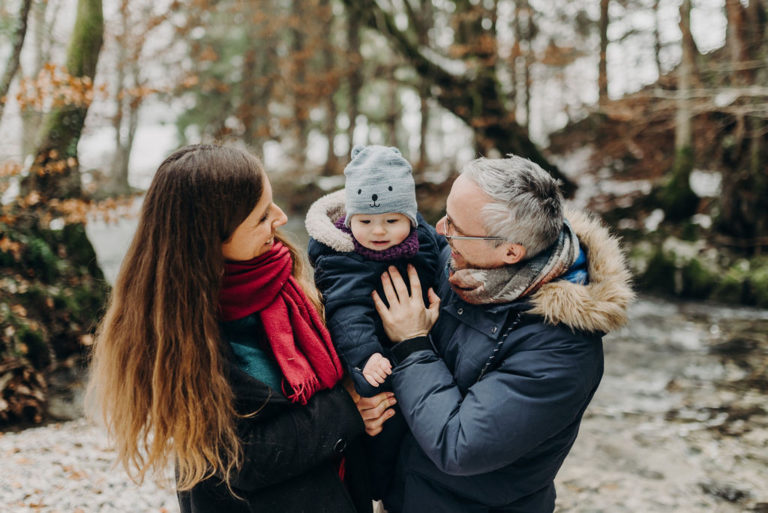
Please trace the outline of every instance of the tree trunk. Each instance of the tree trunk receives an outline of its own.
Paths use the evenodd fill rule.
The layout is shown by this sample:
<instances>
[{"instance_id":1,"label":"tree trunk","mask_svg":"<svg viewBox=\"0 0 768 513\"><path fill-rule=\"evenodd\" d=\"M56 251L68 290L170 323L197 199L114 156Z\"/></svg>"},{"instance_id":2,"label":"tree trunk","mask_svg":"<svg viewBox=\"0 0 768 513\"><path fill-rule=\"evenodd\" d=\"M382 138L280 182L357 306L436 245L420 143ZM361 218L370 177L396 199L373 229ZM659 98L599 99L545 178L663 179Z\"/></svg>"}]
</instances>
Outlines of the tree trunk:
<instances>
[{"instance_id":1,"label":"tree trunk","mask_svg":"<svg viewBox=\"0 0 768 513\"><path fill-rule=\"evenodd\" d=\"M600 0L600 17L599 21L600 49L598 72L598 89L599 97L598 101L600 105L604 105L608 98L607 54L608 43L609 9L609 4L610 0Z\"/></svg>"},{"instance_id":2,"label":"tree trunk","mask_svg":"<svg viewBox=\"0 0 768 513\"><path fill-rule=\"evenodd\" d=\"M520 17L521 17L521 10L520 6L521 0L515 0L514 4L513 23L513 29L515 41L511 50L509 71L510 73L511 90L508 98L510 111L514 120L517 120L518 96L519 82L518 67L520 63L520 59L522 54L521 47L521 35L522 29Z\"/></svg>"},{"instance_id":3,"label":"tree trunk","mask_svg":"<svg viewBox=\"0 0 768 513\"><path fill-rule=\"evenodd\" d=\"M328 142L328 146L323 174L329 176L337 173L338 163L335 148L337 125L337 109L334 94L337 88L336 76L334 72L336 65L334 54L333 37L333 14L329 0L321 0L319 6L325 20L322 31L323 53L323 58L326 77L324 81L326 89L326 105L325 136Z\"/></svg>"},{"instance_id":4,"label":"tree trunk","mask_svg":"<svg viewBox=\"0 0 768 513\"><path fill-rule=\"evenodd\" d=\"M278 69L277 44L274 33L263 26L263 20L253 20L249 25L248 40L243 62L240 101L238 108L238 115L244 127L243 138L248 146L261 158L263 158L263 142L271 137L271 128L269 124L269 101L272 96L276 81L272 77L279 73Z\"/></svg>"},{"instance_id":5,"label":"tree trunk","mask_svg":"<svg viewBox=\"0 0 768 513\"><path fill-rule=\"evenodd\" d=\"M385 122L387 137L387 143L389 146L398 147L398 123L400 115L400 103L398 94L399 92L397 82L391 81L387 85L388 91L387 106L387 110L385 118ZM407 156L407 151L405 149L401 149L403 154Z\"/></svg>"},{"instance_id":6,"label":"tree trunk","mask_svg":"<svg viewBox=\"0 0 768 513\"><path fill-rule=\"evenodd\" d=\"M668 218L675 221L684 219L694 214L698 204L698 198L690 187L690 175L693 168L692 131L692 113L690 95L695 56L693 49L690 25L691 0L683 0L680 10L680 20L682 55L678 69L675 132L675 159L669 180L662 192L661 198L663 207Z\"/></svg>"},{"instance_id":7,"label":"tree trunk","mask_svg":"<svg viewBox=\"0 0 768 513\"><path fill-rule=\"evenodd\" d=\"M430 121L429 86L423 79L419 84L418 90L420 105L420 124L419 155L418 160L414 168L414 175L418 177L424 172L428 164L427 141ZM419 45L423 46L428 46L429 42L429 32L434 24L434 16L431 2L423 2L418 13L418 19L419 25L417 29Z\"/></svg>"},{"instance_id":8,"label":"tree trunk","mask_svg":"<svg viewBox=\"0 0 768 513\"><path fill-rule=\"evenodd\" d=\"M660 31L659 8L660 0L654 0L653 7L654 27L653 31L654 41L654 60L657 72L658 81L662 76L662 69L660 56L662 45L661 46Z\"/></svg>"},{"instance_id":9,"label":"tree trunk","mask_svg":"<svg viewBox=\"0 0 768 513\"><path fill-rule=\"evenodd\" d=\"M4 108L7 102L7 94L10 88L11 83L19 68L21 51L27 31L27 26L30 9L32 4L32 0L22 0L18 21L18 25L12 38L13 44L10 55L3 74L0 78L0 122L2 119Z\"/></svg>"},{"instance_id":10,"label":"tree trunk","mask_svg":"<svg viewBox=\"0 0 768 513\"><path fill-rule=\"evenodd\" d=\"M42 2L33 0L32 11L31 40L33 51L33 60L31 69L23 69L23 77L28 78L37 77L46 62L50 61L50 54L53 38L51 34L53 21L58 18L62 3L51 1ZM33 155L39 146L39 137L44 117L43 113L29 106L21 110L22 132L22 151L24 158Z\"/></svg>"},{"instance_id":11,"label":"tree trunk","mask_svg":"<svg viewBox=\"0 0 768 513\"><path fill-rule=\"evenodd\" d=\"M355 143L354 136L357 118L359 114L360 96L363 83L361 67L362 65L362 57L360 51L361 44L360 33L360 13L357 5L354 1L346 4L347 12L347 49L349 61L349 68L348 79L349 95L347 113L349 120L348 132L349 148L351 150Z\"/></svg>"},{"instance_id":12,"label":"tree trunk","mask_svg":"<svg viewBox=\"0 0 768 513\"><path fill-rule=\"evenodd\" d=\"M694 68L694 55L688 42L691 38L690 23L691 0L683 0L680 10L680 26L682 37L682 55L678 70L675 134L675 151L679 152L691 147L692 138L690 94L692 73Z\"/></svg>"},{"instance_id":13,"label":"tree trunk","mask_svg":"<svg viewBox=\"0 0 768 513\"><path fill-rule=\"evenodd\" d=\"M292 64L294 72L292 77L293 87L294 116L296 128L295 132L296 136L294 151L294 158L299 169L303 169L306 164L307 147L309 126L309 108L306 90L306 71L305 38L302 26L295 26L292 30ZM301 21L304 17L303 0L293 0L292 10L295 19Z\"/></svg>"},{"instance_id":14,"label":"tree trunk","mask_svg":"<svg viewBox=\"0 0 768 513\"><path fill-rule=\"evenodd\" d=\"M126 194L129 190L128 178L127 174L130 149L126 148L124 132L124 115L127 109L128 98L125 85L126 77L125 69L128 64L128 35L129 31L128 8L128 0L122 0L119 11L121 33L115 38L117 44L115 105L116 109L113 119L113 128L115 132L115 153L112 160L110 185L107 192L111 194Z\"/></svg>"},{"instance_id":15,"label":"tree trunk","mask_svg":"<svg viewBox=\"0 0 768 513\"><path fill-rule=\"evenodd\" d=\"M523 92L524 100L523 104L524 110L524 122L521 123L526 138L529 137L529 131L531 112L531 91L532 81L531 77L532 55L532 11L528 0L522 0L522 8L521 10L524 15L525 22L522 29L521 38L525 44L523 48Z\"/></svg>"},{"instance_id":16,"label":"tree trunk","mask_svg":"<svg viewBox=\"0 0 768 513\"><path fill-rule=\"evenodd\" d=\"M431 85L430 89L439 104L460 118L472 128L484 147L492 146L503 155L513 153L530 159L540 165L563 183L563 192L569 197L575 189L575 185L553 165L548 162L529 138L524 128L518 125L506 107L498 80L494 73L486 71L496 62L484 62L485 66L480 66L476 77L461 76L450 73L426 57L407 35L398 29L393 16L382 8L373 0L343 0L347 6L355 4L360 8L362 22L384 35L398 52L415 70L420 77Z\"/></svg>"},{"instance_id":17,"label":"tree trunk","mask_svg":"<svg viewBox=\"0 0 768 513\"><path fill-rule=\"evenodd\" d=\"M745 49L742 37L745 31L744 26L744 17L743 8L739 0L726 0L725 5L725 10L727 22L726 31L726 42L729 58L734 69L733 78L738 75L737 69L745 56Z\"/></svg>"},{"instance_id":18,"label":"tree trunk","mask_svg":"<svg viewBox=\"0 0 768 513\"><path fill-rule=\"evenodd\" d=\"M250 43L244 54L242 76L240 83L241 95L242 99L239 110L239 116L240 120L243 125L243 139L247 146L259 146L257 139L257 127L258 117L255 112L258 108L257 98L258 94L257 81L259 77L257 75L257 67L259 59L258 52L262 43L253 39ZM255 31L250 31L251 38L256 35Z\"/></svg>"},{"instance_id":19,"label":"tree trunk","mask_svg":"<svg viewBox=\"0 0 768 513\"><path fill-rule=\"evenodd\" d=\"M723 173L720 197L720 215L717 221L717 229L728 238L729 242L749 254L760 254L767 245L765 241L768 237L768 157L766 150L768 143L768 124L764 118L740 116L734 124L733 133L724 149ZM752 0L746 10L738 1L727 0L726 7L728 25L726 35L732 67L731 82L736 85L765 84L768 79L768 71L763 67L754 70L742 68L745 61L765 61L768 56L768 49L762 42L768 34L766 20L768 13L768 4Z\"/></svg>"},{"instance_id":20,"label":"tree trunk","mask_svg":"<svg viewBox=\"0 0 768 513\"><path fill-rule=\"evenodd\" d=\"M70 104L53 110L47 117L37 156L23 187L23 192L36 191L45 199L79 197L81 193L77 147L90 102L84 100L76 104ZM85 88L92 87L99 55L103 40L103 17L101 0L78 0L76 20L67 55L67 70L72 77L81 80Z\"/></svg>"}]
</instances>

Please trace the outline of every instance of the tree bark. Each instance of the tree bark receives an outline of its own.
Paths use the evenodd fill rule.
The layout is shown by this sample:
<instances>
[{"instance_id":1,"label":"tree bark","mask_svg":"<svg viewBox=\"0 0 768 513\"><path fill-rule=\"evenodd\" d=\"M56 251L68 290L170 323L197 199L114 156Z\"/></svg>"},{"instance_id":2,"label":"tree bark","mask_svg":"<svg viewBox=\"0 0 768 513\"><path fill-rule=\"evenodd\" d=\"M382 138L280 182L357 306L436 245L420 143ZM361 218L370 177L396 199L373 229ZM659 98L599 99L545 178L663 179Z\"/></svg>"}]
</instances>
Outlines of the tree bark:
<instances>
[{"instance_id":1,"label":"tree bark","mask_svg":"<svg viewBox=\"0 0 768 513\"><path fill-rule=\"evenodd\" d=\"M12 37L13 44L11 52L2 77L0 77L0 121L1 121L7 100L6 96L10 88L11 83L19 68L21 51L27 31L27 27L30 9L32 4L32 0L22 0L19 15L17 28Z\"/></svg>"},{"instance_id":2,"label":"tree bark","mask_svg":"<svg viewBox=\"0 0 768 513\"><path fill-rule=\"evenodd\" d=\"M609 9L609 4L610 0L600 0L600 17L599 21L600 49L598 72L598 101L600 105L604 105L608 98L607 54L608 43Z\"/></svg>"},{"instance_id":3,"label":"tree bark","mask_svg":"<svg viewBox=\"0 0 768 513\"><path fill-rule=\"evenodd\" d=\"M43 67L44 63L50 61L51 38L51 30L52 24L49 19L56 20L62 3L53 1L41 2L33 1L32 10L31 39L33 54L33 60L31 69L22 69L22 75L26 78L37 77ZM43 113L30 106L21 110L22 132L22 153L25 159L36 151L38 146L38 135L44 118ZM47 16L50 8L52 8L51 15Z\"/></svg>"},{"instance_id":4,"label":"tree bark","mask_svg":"<svg viewBox=\"0 0 768 513\"><path fill-rule=\"evenodd\" d=\"M531 114L531 93L532 79L531 75L532 57L532 32L533 28L532 21L532 8L527 0L521 0L522 6L520 13L524 15L525 23L521 23L521 32L520 39L524 43L523 52L522 72L523 92L523 105L524 121L520 123L524 131L526 137L530 136L529 130Z\"/></svg>"},{"instance_id":5,"label":"tree bark","mask_svg":"<svg viewBox=\"0 0 768 513\"><path fill-rule=\"evenodd\" d=\"M768 143L768 124L763 117L741 115L733 124L732 137L725 139L722 183L719 201L720 215L717 221L717 229L734 241L748 254L760 254L765 245L761 242L768 237L768 157L766 150ZM732 67L731 84L764 84L768 79L768 71L764 66L755 70L743 68L742 63L746 61L765 61L768 56L768 49L763 42L768 34L768 2L751 0L747 10L737 1L728 0L725 5L728 23L726 35Z\"/></svg>"},{"instance_id":6,"label":"tree bark","mask_svg":"<svg viewBox=\"0 0 768 513\"><path fill-rule=\"evenodd\" d=\"M662 192L661 199L666 214L669 219L677 221L688 217L694 214L698 204L698 198L690 187L690 175L693 168L692 127L692 112L690 94L695 55L690 26L691 0L683 0L680 9L680 20L682 55L678 69L675 132L675 159L669 180Z\"/></svg>"},{"instance_id":7,"label":"tree bark","mask_svg":"<svg viewBox=\"0 0 768 513\"><path fill-rule=\"evenodd\" d=\"M660 34L659 5L661 0L654 0L653 4L654 30L653 28L654 44L654 60L657 72L658 81L662 76L662 68L660 56L662 47L661 43Z\"/></svg>"},{"instance_id":8,"label":"tree bark","mask_svg":"<svg viewBox=\"0 0 768 513\"><path fill-rule=\"evenodd\" d=\"M726 31L726 43L730 60L734 70L733 76L737 75L736 70L739 64L744 60L745 54L744 42L742 37L744 33L744 15L743 8L739 0L726 0L725 5L725 10L727 22Z\"/></svg>"},{"instance_id":9,"label":"tree bark","mask_svg":"<svg viewBox=\"0 0 768 513\"><path fill-rule=\"evenodd\" d=\"M420 103L420 124L419 155L418 160L414 168L414 175L417 177L423 173L428 165L427 140L430 122L429 85L422 78L419 84L418 91ZM417 28L418 40L421 46L429 46L429 31L433 26L433 11L431 2L423 2L419 11L417 19L419 24Z\"/></svg>"},{"instance_id":10,"label":"tree bark","mask_svg":"<svg viewBox=\"0 0 768 513\"><path fill-rule=\"evenodd\" d=\"M484 147L492 146L503 155L511 153L528 158L540 165L563 183L563 190L566 195L571 195L575 189L575 185L559 171L557 167L548 162L526 134L524 129L515 122L514 117L506 108L500 86L495 74L479 72L475 78L450 73L426 57L409 36L397 28L392 15L379 7L378 3L373 0L343 0L347 6L355 4L360 8L362 22L383 34L403 57L427 83L431 84L434 97L440 105L456 115L471 127Z\"/></svg>"},{"instance_id":11,"label":"tree bark","mask_svg":"<svg viewBox=\"0 0 768 513\"><path fill-rule=\"evenodd\" d=\"M37 156L28 176L22 185L23 192L36 191L46 199L78 197L81 193L77 147L89 106L89 100L84 100L80 103L67 105L53 110L46 119L41 143L37 151ZM103 40L103 17L101 0L78 0L77 15L67 54L67 70L71 76L82 80L84 84L92 85Z\"/></svg>"},{"instance_id":12,"label":"tree bark","mask_svg":"<svg viewBox=\"0 0 768 513\"><path fill-rule=\"evenodd\" d=\"M326 103L325 136L328 142L328 146L323 174L329 176L337 173L338 163L335 148L337 125L337 117L338 111L336 106L335 95L337 84L335 72L336 65L334 53L333 38L333 14L329 0L321 0L319 6L322 14L325 19L322 30L323 58L326 77L324 81L327 90L326 95Z\"/></svg>"},{"instance_id":13,"label":"tree bark","mask_svg":"<svg viewBox=\"0 0 768 513\"><path fill-rule=\"evenodd\" d=\"M362 63L362 57L360 51L361 44L360 31L360 13L356 2L346 2L347 18L347 49L349 61L348 83L349 91L349 95L347 113L349 119L348 134L349 146L350 152L354 144L354 134L356 127L357 118L359 114L360 96L363 82L361 69Z\"/></svg>"},{"instance_id":14,"label":"tree bark","mask_svg":"<svg viewBox=\"0 0 768 513\"><path fill-rule=\"evenodd\" d=\"M113 128L115 132L115 153L113 157L111 169L111 178L108 193L113 194L125 194L129 192L128 175L130 149L126 144L126 138L124 132L124 115L128 108L128 98L125 85L126 77L126 68L128 64L129 27L128 0L122 0L119 11L121 32L116 38L117 47L116 72L116 83L115 100L116 110L113 119Z\"/></svg>"},{"instance_id":15,"label":"tree bark","mask_svg":"<svg viewBox=\"0 0 768 513\"><path fill-rule=\"evenodd\" d=\"M294 158L299 168L303 169L306 164L307 147L309 126L309 109L306 91L306 60L305 49L306 43L302 26L295 26L292 30L292 64L294 72L292 78L294 94L294 118L296 127L295 134ZM303 0L293 0L292 9L295 20L302 20L304 15Z\"/></svg>"},{"instance_id":16,"label":"tree bark","mask_svg":"<svg viewBox=\"0 0 768 513\"><path fill-rule=\"evenodd\" d=\"M398 142L398 122L400 118L400 107L399 92L397 84L391 81L387 85L388 92L387 99L387 110L385 118L385 122L387 137L387 145L395 147L399 147ZM402 152L407 156L407 150Z\"/></svg>"}]
</instances>

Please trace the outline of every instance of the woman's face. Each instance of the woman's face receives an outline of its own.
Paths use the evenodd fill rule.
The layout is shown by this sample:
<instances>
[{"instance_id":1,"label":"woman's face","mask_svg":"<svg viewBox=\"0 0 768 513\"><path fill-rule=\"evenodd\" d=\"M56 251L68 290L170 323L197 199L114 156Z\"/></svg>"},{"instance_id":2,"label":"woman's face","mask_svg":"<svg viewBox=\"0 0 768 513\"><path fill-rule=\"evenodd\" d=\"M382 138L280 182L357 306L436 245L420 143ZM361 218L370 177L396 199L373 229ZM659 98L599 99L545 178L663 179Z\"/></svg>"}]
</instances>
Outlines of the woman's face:
<instances>
[{"instance_id":1,"label":"woman's face","mask_svg":"<svg viewBox=\"0 0 768 513\"><path fill-rule=\"evenodd\" d=\"M248 216L235 230L232 235L222 246L222 252L225 259L232 261L248 261L272 249L276 229L287 223L287 217L279 207L273 203L271 184L265 175L264 177L264 187L262 195L252 212Z\"/></svg>"}]
</instances>

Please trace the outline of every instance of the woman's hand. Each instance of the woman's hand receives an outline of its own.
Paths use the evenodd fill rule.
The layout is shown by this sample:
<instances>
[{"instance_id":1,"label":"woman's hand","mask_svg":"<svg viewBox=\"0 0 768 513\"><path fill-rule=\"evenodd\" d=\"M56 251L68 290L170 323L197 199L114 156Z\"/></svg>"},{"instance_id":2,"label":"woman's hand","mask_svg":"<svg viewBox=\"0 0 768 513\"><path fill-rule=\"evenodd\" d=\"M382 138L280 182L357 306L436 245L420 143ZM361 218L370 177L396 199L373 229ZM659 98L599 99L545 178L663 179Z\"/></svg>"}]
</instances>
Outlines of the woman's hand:
<instances>
[{"instance_id":1,"label":"woman's hand","mask_svg":"<svg viewBox=\"0 0 768 513\"><path fill-rule=\"evenodd\" d=\"M384 422L393 416L395 413L391 407L397 402L392 392L383 392L371 397L362 397L356 392L350 378L344 380L344 387L353 400L364 422L366 433L370 436L376 436L382 431Z\"/></svg>"},{"instance_id":2,"label":"woman's hand","mask_svg":"<svg viewBox=\"0 0 768 513\"><path fill-rule=\"evenodd\" d=\"M385 331L390 340L395 343L422 336L426 336L437 320L439 313L440 300L436 293L430 288L428 292L428 298L430 302L428 309L423 303L421 286L416 269L408 263L407 271L410 284L410 295L405 282L395 267L390 266L388 271L382 275L382 287L389 306L388 308L374 289L372 295L376 309L381 319Z\"/></svg>"}]
</instances>

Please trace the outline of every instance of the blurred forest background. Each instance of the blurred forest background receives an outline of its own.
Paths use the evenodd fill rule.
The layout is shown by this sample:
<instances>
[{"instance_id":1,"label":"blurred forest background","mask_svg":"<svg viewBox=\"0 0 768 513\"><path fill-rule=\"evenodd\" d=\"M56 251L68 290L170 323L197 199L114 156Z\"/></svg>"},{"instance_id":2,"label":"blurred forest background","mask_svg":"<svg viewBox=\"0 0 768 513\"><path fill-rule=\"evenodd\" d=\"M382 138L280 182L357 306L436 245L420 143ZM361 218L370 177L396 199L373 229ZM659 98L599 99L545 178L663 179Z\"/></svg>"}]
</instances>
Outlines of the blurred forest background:
<instances>
[{"instance_id":1,"label":"blurred forest background","mask_svg":"<svg viewBox=\"0 0 768 513\"><path fill-rule=\"evenodd\" d=\"M768 99L768 0L109 0L3 0L0 11L0 424L43 421L48 387L81 366L110 288L85 227L87 222L110 222L135 213L142 192L163 157L182 144L214 141L245 146L266 161L278 200L300 226L306 206L323 193L344 185L342 172L353 144L397 145L413 164L421 210L431 222L439 217L451 182L461 164L479 155L494 157L515 153L536 161L563 182L563 190L574 206L598 212L625 240L638 288L657 294L768 307Z\"/></svg>"}]
</instances>

